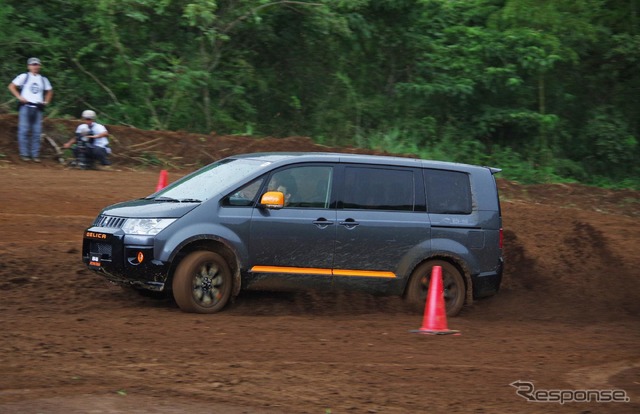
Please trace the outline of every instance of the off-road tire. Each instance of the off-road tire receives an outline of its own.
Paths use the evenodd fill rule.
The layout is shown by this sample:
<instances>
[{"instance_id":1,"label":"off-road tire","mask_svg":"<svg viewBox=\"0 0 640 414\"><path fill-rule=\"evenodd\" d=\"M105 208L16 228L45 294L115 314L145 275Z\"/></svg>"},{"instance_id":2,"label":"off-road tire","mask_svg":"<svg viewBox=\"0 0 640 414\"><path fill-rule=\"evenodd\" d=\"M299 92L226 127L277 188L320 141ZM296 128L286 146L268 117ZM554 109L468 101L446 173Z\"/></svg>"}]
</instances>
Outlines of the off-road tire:
<instances>
[{"instance_id":1,"label":"off-road tire","mask_svg":"<svg viewBox=\"0 0 640 414\"><path fill-rule=\"evenodd\" d=\"M197 251L191 253L182 260L176 268L172 284L174 298L181 311L196 313L214 313L219 311L228 303L232 290L233 278L229 265L221 255L210 251Z\"/></svg>"},{"instance_id":2,"label":"off-road tire","mask_svg":"<svg viewBox=\"0 0 640 414\"><path fill-rule=\"evenodd\" d=\"M446 261L440 260L432 260L421 264L415 269L410 278L405 291L404 299L415 312L423 312L426 304L426 300L433 266L442 266L442 272L445 306L447 316L455 316L461 311L465 303L466 293L466 288L463 277L459 270L452 264Z\"/></svg>"}]
</instances>

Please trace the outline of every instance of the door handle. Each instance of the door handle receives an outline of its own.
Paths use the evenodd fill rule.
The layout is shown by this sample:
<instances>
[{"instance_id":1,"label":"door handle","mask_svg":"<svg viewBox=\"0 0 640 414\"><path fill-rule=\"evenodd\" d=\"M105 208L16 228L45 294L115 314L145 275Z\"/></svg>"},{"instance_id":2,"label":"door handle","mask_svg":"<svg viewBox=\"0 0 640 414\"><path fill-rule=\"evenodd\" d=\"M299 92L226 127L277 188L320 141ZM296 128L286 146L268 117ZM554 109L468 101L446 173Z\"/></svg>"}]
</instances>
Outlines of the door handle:
<instances>
[{"instance_id":1,"label":"door handle","mask_svg":"<svg viewBox=\"0 0 640 414\"><path fill-rule=\"evenodd\" d=\"M323 217L321 217L314 221L313 220L313 224L322 229L327 227L330 225L335 224L331 221L330 221Z\"/></svg>"},{"instance_id":2,"label":"door handle","mask_svg":"<svg viewBox=\"0 0 640 414\"><path fill-rule=\"evenodd\" d=\"M348 229L352 229L359 225L359 223L352 218L349 218L344 221L340 221L339 224L344 226Z\"/></svg>"}]
</instances>

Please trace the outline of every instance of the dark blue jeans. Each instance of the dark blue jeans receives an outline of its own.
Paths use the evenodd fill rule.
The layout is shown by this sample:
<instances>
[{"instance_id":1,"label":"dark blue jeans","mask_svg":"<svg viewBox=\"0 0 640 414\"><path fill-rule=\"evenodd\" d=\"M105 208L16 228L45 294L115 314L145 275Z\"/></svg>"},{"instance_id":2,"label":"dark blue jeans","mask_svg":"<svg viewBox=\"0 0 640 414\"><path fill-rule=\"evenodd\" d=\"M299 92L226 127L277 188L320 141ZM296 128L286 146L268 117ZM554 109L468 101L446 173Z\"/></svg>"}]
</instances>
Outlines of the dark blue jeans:
<instances>
[{"instance_id":1,"label":"dark blue jeans","mask_svg":"<svg viewBox=\"0 0 640 414\"><path fill-rule=\"evenodd\" d=\"M108 154L106 148L101 147L97 147L89 144L85 144L85 161L88 165L86 166L90 167L93 166L94 161L99 161L101 165L110 165L111 163L108 159ZM80 157L79 152L83 150L77 145L73 149L74 156L77 161Z\"/></svg>"},{"instance_id":2,"label":"dark blue jeans","mask_svg":"<svg viewBox=\"0 0 640 414\"><path fill-rule=\"evenodd\" d=\"M19 110L18 138L19 150L20 156L36 158L39 157L40 149L40 144L42 125L43 112L35 106L26 105L22 105Z\"/></svg>"}]
</instances>

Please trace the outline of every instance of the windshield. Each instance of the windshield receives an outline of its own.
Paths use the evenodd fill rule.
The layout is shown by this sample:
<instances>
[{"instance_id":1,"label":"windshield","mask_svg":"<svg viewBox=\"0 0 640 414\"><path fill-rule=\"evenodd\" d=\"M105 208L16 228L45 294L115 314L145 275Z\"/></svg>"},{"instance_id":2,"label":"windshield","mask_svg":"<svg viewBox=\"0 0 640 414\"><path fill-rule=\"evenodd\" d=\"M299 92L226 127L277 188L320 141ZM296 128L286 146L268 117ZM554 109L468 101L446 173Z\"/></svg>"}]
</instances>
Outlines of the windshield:
<instances>
[{"instance_id":1,"label":"windshield","mask_svg":"<svg viewBox=\"0 0 640 414\"><path fill-rule=\"evenodd\" d=\"M214 163L203 168L183 178L148 198L160 201L195 202L205 201L214 196L220 193L224 190L237 185L254 173L263 169L270 163L261 160L243 159L226 159Z\"/></svg>"}]
</instances>

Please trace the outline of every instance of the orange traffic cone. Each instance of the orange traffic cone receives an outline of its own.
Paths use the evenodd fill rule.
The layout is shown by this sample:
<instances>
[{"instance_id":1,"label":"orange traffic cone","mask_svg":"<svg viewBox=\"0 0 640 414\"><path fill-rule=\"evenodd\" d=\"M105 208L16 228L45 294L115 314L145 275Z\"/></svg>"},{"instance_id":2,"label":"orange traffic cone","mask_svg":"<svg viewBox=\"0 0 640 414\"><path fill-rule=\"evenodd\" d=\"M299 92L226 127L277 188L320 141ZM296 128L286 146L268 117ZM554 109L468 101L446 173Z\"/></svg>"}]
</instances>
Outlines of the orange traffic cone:
<instances>
[{"instance_id":1,"label":"orange traffic cone","mask_svg":"<svg viewBox=\"0 0 640 414\"><path fill-rule=\"evenodd\" d=\"M448 330L444 300L444 294L442 278L442 270L441 266L433 266L427 298L422 325L421 329L409 331L415 333L437 335L451 334L456 335L460 335L459 331L455 330Z\"/></svg>"},{"instance_id":2,"label":"orange traffic cone","mask_svg":"<svg viewBox=\"0 0 640 414\"><path fill-rule=\"evenodd\" d=\"M167 186L167 181L168 175L167 170L161 170L156 188L156 192L161 190L162 189Z\"/></svg>"}]
</instances>

